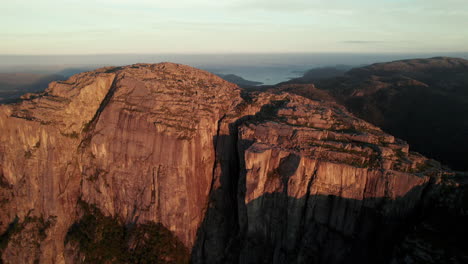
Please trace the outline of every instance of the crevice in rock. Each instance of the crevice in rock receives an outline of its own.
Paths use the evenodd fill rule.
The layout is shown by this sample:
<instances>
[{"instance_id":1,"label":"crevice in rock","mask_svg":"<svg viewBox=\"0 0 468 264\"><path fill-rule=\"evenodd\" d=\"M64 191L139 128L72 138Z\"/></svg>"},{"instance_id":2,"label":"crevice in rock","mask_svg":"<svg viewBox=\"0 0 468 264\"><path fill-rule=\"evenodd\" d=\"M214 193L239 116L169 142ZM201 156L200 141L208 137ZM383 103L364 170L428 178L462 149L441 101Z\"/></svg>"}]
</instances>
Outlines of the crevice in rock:
<instances>
[{"instance_id":1,"label":"crevice in rock","mask_svg":"<svg viewBox=\"0 0 468 264\"><path fill-rule=\"evenodd\" d=\"M296 242L298 246L301 240L303 240L304 230L304 226L306 223L306 215L308 207L308 205L310 197L310 190L317 176L319 161L317 161L315 165L314 171L309 180L307 186L305 198L304 205L302 209L301 216L300 233L299 231L297 239Z\"/></svg>"},{"instance_id":2,"label":"crevice in rock","mask_svg":"<svg viewBox=\"0 0 468 264\"><path fill-rule=\"evenodd\" d=\"M238 192L240 175L242 172L241 154L238 145L238 130L240 125L246 120L245 117L236 120L227 124L223 124L227 117L223 116L218 122L218 129L214 143L216 159L213 168L211 189L204 220L198 232L197 241L192 254L192 260L196 263L212 263L213 261L224 263L238 263L241 249L240 225L239 221ZM222 125L228 125L228 135L221 135ZM216 179L219 180L220 187L213 190Z\"/></svg>"},{"instance_id":3,"label":"crevice in rock","mask_svg":"<svg viewBox=\"0 0 468 264\"><path fill-rule=\"evenodd\" d=\"M101 114L109 103L117 89L117 85L116 85L118 77L116 74L109 89L106 95L102 101L98 109L92 119L86 124L82 130L82 132L86 133L78 148L79 149L86 147L90 140L91 136L90 131L94 131L97 121L98 121Z\"/></svg>"},{"instance_id":4,"label":"crevice in rock","mask_svg":"<svg viewBox=\"0 0 468 264\"><path fill-rule=\"evenodd\" d=\"M235 219L233 228L235 229L230 231L236 234L230 238L230 239L225 250L225 253L231 253L234 257L234 262L237 263L239 262L240 241L240 237L239 214L238 193L240 174L242 169L239 155L238 138L238 130L241 123L243 122L239 119L229 125L229 138L233 147L233 152L230 171L231 172L229 180L230 194L230 206L229 206L232 210L233 215L231 217Z\"/></svg>"},{"instance_id":5,"label":"crevice in rock","mask_svg":"<svg viewBox=\"0 0 468 264\"><path fill-rule=\"evenodd\" d=\"M211 183L209 193L209 198L207 202L206 209L208 210L210 202L215 179L215 173L218 161L218 146L220 135L221 125L223 121L226 117L225 113L217 122L217 128L213 143L214 149L214 159L211 177Z\"/></svg>"}]
</instances>

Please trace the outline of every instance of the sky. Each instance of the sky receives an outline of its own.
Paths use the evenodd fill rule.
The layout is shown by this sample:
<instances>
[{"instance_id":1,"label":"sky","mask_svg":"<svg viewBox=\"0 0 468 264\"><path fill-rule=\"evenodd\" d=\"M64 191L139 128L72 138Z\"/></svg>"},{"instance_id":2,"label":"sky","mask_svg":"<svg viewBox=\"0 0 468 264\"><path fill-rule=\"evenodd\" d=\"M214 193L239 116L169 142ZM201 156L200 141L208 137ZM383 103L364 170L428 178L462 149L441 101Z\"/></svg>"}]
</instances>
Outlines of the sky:
<instances>
[{"instance_id":1,"label":"sky","mask_svg":"<svg viewBox=\"0 0 468 264\"><path fill-rule=\"evenodd\" d=\"M48 0L0 0L0 54L7 55L102 54L180 53L187 54L222 53L293 53L316 52L385 53L400 52L417 53L432 52L468 52L468 0L238 0Z\"/></svg>"}]
</instances>

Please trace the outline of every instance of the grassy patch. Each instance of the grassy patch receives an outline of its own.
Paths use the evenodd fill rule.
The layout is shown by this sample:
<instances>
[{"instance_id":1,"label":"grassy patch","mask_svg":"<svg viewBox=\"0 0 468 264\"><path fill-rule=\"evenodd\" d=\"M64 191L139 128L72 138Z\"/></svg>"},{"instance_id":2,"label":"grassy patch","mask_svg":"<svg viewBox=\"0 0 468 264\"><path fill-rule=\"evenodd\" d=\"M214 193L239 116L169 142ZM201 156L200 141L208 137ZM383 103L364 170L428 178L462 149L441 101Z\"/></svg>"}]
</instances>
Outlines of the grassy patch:
<instances>
[{"instance_id":1,"label":"grassy patch","mask_svg":"<svg viewBox=\"0 0 468 264\"><path fill-rule=\"evenodd\" d=\"M395 152L396 157L401 160L402 160L406 159L406 155L401 149L397 149Z\"/></svg>"}]
</instances>

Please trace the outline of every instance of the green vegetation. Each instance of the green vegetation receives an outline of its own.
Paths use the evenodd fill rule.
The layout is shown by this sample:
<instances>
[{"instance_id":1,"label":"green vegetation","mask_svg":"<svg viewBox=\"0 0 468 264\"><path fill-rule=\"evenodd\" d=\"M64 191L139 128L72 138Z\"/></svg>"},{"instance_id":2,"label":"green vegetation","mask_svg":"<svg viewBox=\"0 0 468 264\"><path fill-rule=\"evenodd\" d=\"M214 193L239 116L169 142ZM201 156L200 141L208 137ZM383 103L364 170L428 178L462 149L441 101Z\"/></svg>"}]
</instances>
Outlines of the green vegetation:
<instances>
[{"instance_id":1,"label":"green vegetation","mask_svg":"<svg viewBox=\"0 0 468 264\"><path fill-rule=\"evenodd\" d=\"M79 203L84 212L82 218L70 228L65 239L65 243L71 243L77 245L81 254L84 255L85 263L188 263L189 259L189 255L188 251L184 246L172 233L159 223L151 223L129 226L122 225L117 218L103 215L97 207L81 201Z\"/></svg>"},{"instance_id":2,"label":"green vegetation","mask_svg":"<svg viewBox=\"0 0 468 264\"><path fill-rule=\"evenodd\" d=\"M105 176L108 172L102 169L96 168L93 174L87 177L86 179L92 182L96 182L99 178ZM95 157L91 152L91 158L95 158Z\"/></svg>"},{"instance_id":3,"label":"green vegetation","mask_svg":"<svg viewBox=\"0 0 468 264\"><path fill-rule=\"evenodd\" d=\"M390 144L386 141L384 136L379 136L379 144L385 147L388 147L389 145Z\"/></svg>"},{"instance_id":4,"label":"green vegetation","mask_svg":"<svg viewBox=\"0 0 468 264\"><path fill-rule=\"evenodd\" d=\"M321 144L320 146L324 148L326 148L333 151L345 153L362 156L366 156L368 155L367 152L354 150L348 149L343 148L345 147L337 147L333 145L327 144Z\"/></svg>"},{"instance_id":5,"label":"green vegetation","mask_svg":"<svg viewBox=\"0 0 468 264\"><path fill-rule=\"evenodd\" d=\"M68 231L65 242L73 241L78 243L80 251L85 255L86 263L122 263L125 258L125 231L115 218L106 217L95 208L84 203L81 203L82 207L86 212L79 222L74 224Z\"/></svg>"},{"instance_id":6,"label":"green vegetation","mask_svg":"<svg viewBox=\"0 0 468 264\"><path fill-rule=\"evenodd\" d=\"M118 71L124 68L122 67L113 67L113 68L106 70L105 73L113 73Z\"/></svg>"},{"instance_id":7,"label":"green vegetation","mask_svg":"<svg viewBox=\"0 0 468 264\"><path fill-rule=\"evenodd\" d=\"M357 158L349 158L346 160L344 162L349 165L360 168L374 168L372 169L379 168L381 165L381 159L378 154L374 153L366 157L368 158L363 161L361 159Z\"/></svg>"},{"instance_id":8,"label":"green vegetation","mask_svg":"<svg viewBox=\"0 0 468 264\"><path fill-rule=\"evenodd\" d=\"M76 139L80 137L79 136L80 134L75 131L71 132L73 133L61 133L62 135L67 137Z\"/></svg>"},{"instance_id":9,"label":"green vegetation","mask_svg":"<svg viewBox=\"0 0 468 264\"><path fill-rule=\"evenodd\" d=\"M26 159L30 159L32 156L32 151L30 150L26 151L25 152L24 156Z\"/></svg>"},{"instance_id":10,"label":"green vegetation","mask_svg":"<svg viewBox=\"0 0 468 264\"><path fill-rule=\"evenodd\" d=\"M9 183L4 177L2 173L0 173L0 188L8 189L12 189L12 185L10 184Z\"/></svg>"},{"instance_id":11,"label":"green vegetation","mask_svg":"<svg viewBox=\"0 0 468 264\"><path fill-rule=\"evenodd\" d=\"M83 125L82 130L83 133L87 133L91 128L92 121L95 119L93 119L89 121Z\"/></svg>"},{"instance_id":12,"label":"green vegetation","mask_svg":"<svg viewBox=\"0 0 468 264\"><path fill-rule=\"evenodd\" d=\"M142 225L137 226L133 232L133 235L136 242L134 248L130 250L131 255L128 262L133 263L189 263L189 255L188 251L180 241L167 229L161 223L147 223Z\"/></svg>"},{"instance_id":13,"label":"green vegetation","mask_svg":"<svg viewBox=\"0 0 468 264\"><path fill-rule=\"evenodd\" d=\"M367 161L364 162L361 166L365 168L379 168L381 165L381 158L377 153L373 153L373 154L369 156Z\"/></svg>"},{"instance_id":14,"label":"green vegetation","mask_svg":"<svg viewBox=\"0 0 468 264\"><path fill-rule=\"evenodd\" d=\"M334 130L334 132L342 133L347 134L355 134L359 135L363 134L363 132L356 129L352 127L350 127L350 128Z\"/></svg>"},{"instance_id":15,"label":"green vegetation","mask_svg":"<svg viewBox=\"0 0 468 264\"><path fill-rule=\"evenodd\" d=\"M277 179L280 179L281 177L281 176L277 170L278 169L276 169L272 171L268 171L267 176L267 180L269 181L273 181Z\"/></svg>"},{"instance_id":16,"label":"green vegetation","mask_svg":"<svg viewBox=\"0 0 468 264\"><path fill-rule=\"evenodd\" d=\"M26 151L25 150L24 156L27 160L28 159L32 158L33 154L33 151L37 150L40 147L41 143L39 139L34 146L30 149Z\"/></svg>"},{"instance_id":17,"label":"green vegetation","mask_svg":"<svg viewBox=\"0 0 468 264\"><path fill-rule=\"evenodd\" d=\"M410 174L411 173L415 173L424 172L434 167L429 164L429 163L425 161L426 162L420 163L419 162L416 166L416 168L413 168L409 169Z\"/></svg>"},{"instance_id":18,"label":"green vegetation","mask_svg":"<svg viewBox=\"0 0 468 264\"><path fill-rule=\"evenodd\" d=\"M255 119L259 121L271 120L274 121L286 121L284 117L279 117L278 114L278 110L286 106L289 101L288 99L283 99L285 100L280 100L272 101L268 104L262 106L260 111L255 115Z\"/></svg>"},{"instance_id":19,"label":"green vegetation","mask_svg":"<svg viewBox=\"0 0 468 264\"><path fill-rule=\"evenodd\" d=\"M14 234L18 233L22 230L22 226L19 224L19 220L18 217L16 217L13 222L10 223L6 231L1 235L0 236L0 253L2 253L5 249L7 246L10 239Z\"/></svg>"},{"instance_id":20,"label":"green vegetation","mask_svg":"<svg viewBox=\"0 0 468 264\"><path fill-rule=\"evenodd\" d=\"M405 154L401 149L397 149L395 152L396 155L398 159L406 159L406 155Z\"/></svg>"},{"instance_id":21,"label":"green vegetation","mask_svg":"<svg viewBox=\"0 0 468 264\"><path fill-rule=\"evenodd\" d=\"M6 248L14 235L19 233L24 230L27 225L31 224L35 225L36 230L40 241L44 240L46 237L46 231L51 225L55 223L56 217L51 217L47 220L44 220L44 218L35 216L31 217L32 216L26 216L23 222L20 222L17 216L9 225L7 229L4 233L0 235L0 255ZM39 241L36 241L38 246L40 245Z\"/></svg>"}]
</instances>

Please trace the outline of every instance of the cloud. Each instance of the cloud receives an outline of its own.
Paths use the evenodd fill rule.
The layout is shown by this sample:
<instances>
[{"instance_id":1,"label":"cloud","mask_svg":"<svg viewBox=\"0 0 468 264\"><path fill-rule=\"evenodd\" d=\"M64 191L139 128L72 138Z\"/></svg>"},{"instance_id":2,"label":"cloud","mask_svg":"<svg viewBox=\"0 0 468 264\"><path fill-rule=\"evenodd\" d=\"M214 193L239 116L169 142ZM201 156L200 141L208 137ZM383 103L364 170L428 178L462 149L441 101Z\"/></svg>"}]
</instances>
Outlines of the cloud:
<instances>
[{"instance_id":1,"label":"cloud","mask_svg":"<svg viewBox=\"0 0 468 264\"><path fill-rule=\"evenodd\" d=\"M316 11L330 11L347 12L351 10L353 6L351 5L349 1L343 0L336 0L326 3L322 1L314 0L290 0L286 1L282 0L254 0L248 1L244 0L240 0L233 3L234 7L241 10L260 10L280 12L293 12Z\"/></svg>"},{"instance_id":2,"label":"cloud","mask_svg":"<svg viewBox=\"0 0 468 264\"><path fill-rule=\"evenodd\" d=\"M375 44L384 43L388 43L388 41L372 40L344 40L346 41L341 41L338 43L351 44Z\"/></svg>"},{"instance_id":3,"label":"cloud","mask_svg":"<svg viewBox=\"0 0 468 264\"><path fill-rule=\"evenodd\" d=\"M237 2L243 1L241 0L225 0L221 1L201 0L179 0L175 1L159 0L92 0L94 1L86 0L82 0L79 2L93 2L112 6L117 7L119 6L147 8L173 9L201 8L218 8L225 7L233 5ZM72 1L78 1L74 0Z\"/></svg>"}]
</instances>

